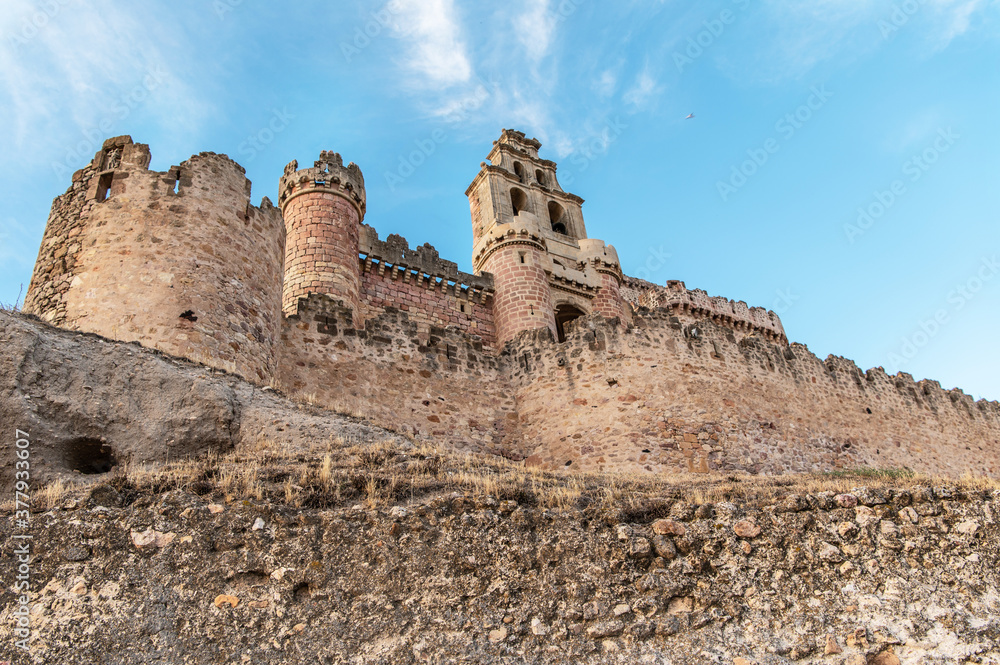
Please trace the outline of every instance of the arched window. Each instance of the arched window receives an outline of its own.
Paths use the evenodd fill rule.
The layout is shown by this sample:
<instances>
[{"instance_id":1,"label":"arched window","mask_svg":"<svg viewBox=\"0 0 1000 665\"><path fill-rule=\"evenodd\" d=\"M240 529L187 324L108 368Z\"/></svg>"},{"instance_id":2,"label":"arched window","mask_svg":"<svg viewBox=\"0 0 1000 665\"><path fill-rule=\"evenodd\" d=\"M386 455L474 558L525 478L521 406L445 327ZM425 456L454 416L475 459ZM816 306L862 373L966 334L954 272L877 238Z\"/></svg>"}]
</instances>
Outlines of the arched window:
<instances>
[{"instance_id":1,"label":"arched window","mask_svg":"<svg viewBox=\"0 0 1000 665\"><path fill-rule=\"evenodd\" d=\"M587 315L585 311L571 304L565 303L556 307L555 314L555 320L556 324L558 341L562 342L566 341L565 328L566 324L582 316Z\"/></svg>"},{"instance_id":2,"label":"arched window","mask_svg":"<svg viewBox=\"0 0 1000 665\"><path fill-rule=\"evenodd\" d=\"M513 215L517 216L520 211L527 210L528 204L527 196L524 191L513 187L510 192Z\"/></svg>"},{"instance_id":3,"label":"arched window","mask_svg":"<svg viewBox=\"0 0 1000 665\"><path fill-rule=\"evenodd\" d=\"M535 175L536 181L541 185L545 185L546 183L544 174L542 170L536 170Z\"/></svg>"},{"instance_id":4,"label":"arched window","mask_svg":"<svg viewBox=\"0 0 1000 665\"><path fill-rule=\"evenodd\" d=\"M567 235L568 233L566 222L567 221L565 211L560 204L554 201L550 201L547 206L551 228L554 232Z\"/></svg>"},{"instance_id":5,"label":"arched window","mask_svg":"<svg viewBox=\"0 0 1000 665\"><path fill-rule=\"evenodd\" d=\"M524 184L525 179L524 178L524 170L522 165L518 162L514 162L514 172L520 183Z\"/></svg>"}]
</instances>

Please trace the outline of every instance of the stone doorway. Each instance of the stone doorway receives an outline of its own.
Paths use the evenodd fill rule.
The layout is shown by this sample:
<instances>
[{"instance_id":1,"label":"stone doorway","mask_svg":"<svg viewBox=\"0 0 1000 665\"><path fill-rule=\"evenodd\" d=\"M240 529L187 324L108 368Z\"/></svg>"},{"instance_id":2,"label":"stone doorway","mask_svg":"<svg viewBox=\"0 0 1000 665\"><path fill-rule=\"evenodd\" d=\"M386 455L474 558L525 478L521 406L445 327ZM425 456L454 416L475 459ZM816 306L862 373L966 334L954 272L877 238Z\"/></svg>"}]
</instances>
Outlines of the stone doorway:
<instances>
[{"instance_id":1,"label":"stone doorway","mask_svg":"<svg viewBox=\"0 0 1000 665\"><path fill-rule=\"evenodd\" d=\"M563 343L566 339L565 332L565 324L587 314L586 312L575 306L570 304L560 304L555 311L555 318L558 341Z\"/></svg>"}]
</instances>

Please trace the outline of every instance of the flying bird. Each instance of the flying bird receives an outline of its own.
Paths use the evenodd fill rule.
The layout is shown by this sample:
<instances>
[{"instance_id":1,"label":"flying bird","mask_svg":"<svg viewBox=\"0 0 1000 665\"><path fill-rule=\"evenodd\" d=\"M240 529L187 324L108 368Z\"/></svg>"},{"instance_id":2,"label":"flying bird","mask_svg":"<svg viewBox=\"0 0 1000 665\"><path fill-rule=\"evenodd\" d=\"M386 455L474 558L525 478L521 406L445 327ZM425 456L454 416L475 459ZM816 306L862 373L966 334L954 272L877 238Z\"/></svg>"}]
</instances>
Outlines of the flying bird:
<instances>
[{"instance_id":1,"label":"flying bird","mask_svg":"<svg viewBox=\"0 0 1000 665\"><path fill-rule=\"evenodd\" d=\"M691 113L684 118L685 119L691 119L695 117L694 113Z\"/></svg>"}]
</instances>

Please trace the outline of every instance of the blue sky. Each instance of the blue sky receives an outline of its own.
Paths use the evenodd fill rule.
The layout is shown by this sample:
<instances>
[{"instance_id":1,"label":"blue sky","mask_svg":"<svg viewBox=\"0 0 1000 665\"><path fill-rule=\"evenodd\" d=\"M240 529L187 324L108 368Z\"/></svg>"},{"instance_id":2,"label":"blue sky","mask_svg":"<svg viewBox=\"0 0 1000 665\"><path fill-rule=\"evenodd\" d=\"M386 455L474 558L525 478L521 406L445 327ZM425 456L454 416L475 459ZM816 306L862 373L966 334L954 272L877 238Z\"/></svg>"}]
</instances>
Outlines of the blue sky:
<instances>
[{"instance_id":1,"label":"blue sky","mask_svg":"<svg viewBox=\"0 0 1000 665\"><path fill-rule=\"evenodd\" d=\"M562 186L582 196L589 235L615 244L626 272L663 284L668 279L778 311L791 340L806 343L821 359L831 352L893 373L900 370L990 399L1000 398L997 331L1000 327L1000 129L1000 3L995 0L911 0L896 3L859 0L725 0L689 3L648 0L513 0L503 3L411 0L271 4L237 0L113 3L108 0L6 0L0 23L0 135L6 157L0 164L0 302L11 302L28 282L50 204L108 136L128 134L152 147L152 169L165 170L200 150L226 153L246 167L256 203L264 195L274 200L282 166L293 158L308 164L325 148L360 164L367 180L368 221L384 235L400 232L414 245L429 242L470 271L471 227L465 190L503 127L517 128L543 141L542 155L559 162Z\"/></svg>"}]
</instances>

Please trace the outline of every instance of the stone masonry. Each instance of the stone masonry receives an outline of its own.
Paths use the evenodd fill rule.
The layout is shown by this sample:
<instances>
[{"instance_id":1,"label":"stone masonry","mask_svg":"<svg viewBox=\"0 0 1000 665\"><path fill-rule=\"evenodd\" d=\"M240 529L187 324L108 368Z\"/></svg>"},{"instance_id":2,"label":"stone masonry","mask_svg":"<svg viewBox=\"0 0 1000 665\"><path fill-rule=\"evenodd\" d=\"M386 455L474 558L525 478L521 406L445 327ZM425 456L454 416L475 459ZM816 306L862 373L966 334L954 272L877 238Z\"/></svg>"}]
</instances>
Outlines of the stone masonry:
<instances>
[{"instance_id":1,"label":"stone masonry","mask_svg":"<svg viewBox=\"0 0 1000 665\"><path fill-rule=\"evenodd\" d=\"M356 315L360 305L360 278L357 264L360 227L365 211L365 194L363 178L359 168L353 163L344 168L339 154L323 152L312 168L297 170L297 160L287 164L280 185L280 203L287 228L283 312L287 315L295 313L298 301L311 293L337 294L345 300Z\"/></svg>"},{"instance_id":2,"label":"stone masonry","mask_svg":"<svg viewBox=\"0 0 1000 665\"><path fill-rule=\"evenodd\" d=\"M418 439L433 439L457 450L491 452L532 465L573 470L631 469L651 473L734 471L772 474L860 467L904 467L951 475L1000 473L1000 406L900 374L892 378L878 368L864 372L844 358L817 359L802 345L790 344L775 313L705 293L674 280L660 286L624 275L614 247L586 235L581 198L560 188L555 163L539 157L539 141L505 129L467 189L472 223L474 274L463 273L427 244L413 249L400 235L381 239L365 221L366 195L361 169L326 150L308 169L289 162L280 180L278 209L265 198L254 207L244 170L226 156L203 152L164 172L149 171L150 149L126 136L109 139L53 205L23 310L56 326L141 344L279 389L294 399L364 417Z\"/></svg>"}]
</instances>

